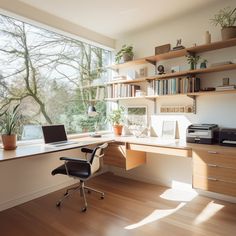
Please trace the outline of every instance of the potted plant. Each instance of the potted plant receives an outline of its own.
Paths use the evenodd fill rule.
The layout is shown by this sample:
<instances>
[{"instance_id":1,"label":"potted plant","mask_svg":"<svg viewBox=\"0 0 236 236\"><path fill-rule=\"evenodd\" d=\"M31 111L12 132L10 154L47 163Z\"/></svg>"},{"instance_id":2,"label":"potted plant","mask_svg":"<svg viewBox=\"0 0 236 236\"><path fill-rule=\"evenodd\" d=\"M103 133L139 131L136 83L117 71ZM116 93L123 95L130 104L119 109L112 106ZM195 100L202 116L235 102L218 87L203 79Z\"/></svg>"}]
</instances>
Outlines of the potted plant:
<instances>
[{"instance_id":1,"label":"potted plant","mask_svg":"<svg viewBox=\"0 0 236 236\"><path fill-rule=\"evenodd\" d=\"M207 62L209 62L205 59L204 58L200 64L200 68L207 68Z\"/></svg>"},{"instance_id":2,"label":"potted plant","mask_svg":"<svg viewBox=\"0 0 236 236\"><path fill-rule=\"evenodd\" d=\"M111 121L111 123L113 127L114 134L117 136L120 136L122 134L123 126L122 124L124 115L124 109L122 108L117 108L119 109L111 110L113 111L109 114L107 118L110 123Z\"/></svg>"},{"instance_id":3,"label":"potted plant","mask_svg":"<svg viewBox=\"0 0 236 236\"><path fill-rule=\"evenodd\" d=\"M234 25L236 21L236 8L232 9L229 7L222 9L216 14L215 15L213 19L211 19L212 23L216 26L219 25L222 27L221 32L222 36L222 40L226 40L228 39L235 38L236 36L236 26L234 26Z\"/></svg>"},{"instance_id":4,"label":"potted plant","mask_svg":"<svg viewBox=\"0 0 236 236\"><path fill-rule=\"evenodd\" d=\"M185 56L187 57L188 64L190 64L190 70L193 70L197 68L197 64L200 58L200 56L190 55Z\"/></svg>"},{"instance_id":5,"label":"potted plant","mask_svg":"<svg viewBox=\"0 0 236 236\"><path fill-rule=\"evenodd\" d=\"M16 145L17 136L15 133L17 126L20 122L21 118L21 116L19 113L19 105L18 103L11 111L9 107L7 110L6 110L1 114L0 115L0 122L2 135L1 135L3 146L5 150L12 150L16 149L17 146Z\"/></svg>"},{"instance_id":6,"label":"potted plant","mask_svg":"<svg viewBox=\"0 0 236 236\"><path fill-rule=\"evenodd\" d=\"M133 60L134 53L133 52L133 46L129 46L123 45L120 51L118 51L115 57L115 61L118 65L119 64L121 59L123 58L124 63L125 62Z\"/></svg>"}]
</instances>

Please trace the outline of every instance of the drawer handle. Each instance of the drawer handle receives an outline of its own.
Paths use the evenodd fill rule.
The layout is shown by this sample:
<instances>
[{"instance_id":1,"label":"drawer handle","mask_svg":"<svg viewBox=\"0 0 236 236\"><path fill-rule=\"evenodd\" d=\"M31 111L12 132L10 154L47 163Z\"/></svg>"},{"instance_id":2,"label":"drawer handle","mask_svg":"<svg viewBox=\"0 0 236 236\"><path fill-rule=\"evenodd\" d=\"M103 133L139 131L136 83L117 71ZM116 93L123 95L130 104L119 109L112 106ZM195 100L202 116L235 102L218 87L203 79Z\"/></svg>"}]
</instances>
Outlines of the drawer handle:
<instances>
[{"instance_id":1,"label":"drawer handle","mask_svg":"<svg viewBox=\"0 0 236 236\"><path fill-rule=\"evenodd\" d=\"M215 164L206 164L210 167L219 167Z\"/></svg>"},{"instance_id":2,"label":"drawer handle","mask_svg":"<svg viewBox=\"0 0 236 236\"><path fill-rule=\"evenodd\" d=\"M207 179L213 181L219 181L217 179L212 177L208 177Z\"/></svg>"},{"instance_id":3,"label":"drawer handle","mask_svg":"<svg viewBox=\"0 0 236 236\"><path fill-rule=\"evenodd\" d=\"M218 154L218 152L216 151L208 151L209 154Z\"/></svg>"}]
</instances>

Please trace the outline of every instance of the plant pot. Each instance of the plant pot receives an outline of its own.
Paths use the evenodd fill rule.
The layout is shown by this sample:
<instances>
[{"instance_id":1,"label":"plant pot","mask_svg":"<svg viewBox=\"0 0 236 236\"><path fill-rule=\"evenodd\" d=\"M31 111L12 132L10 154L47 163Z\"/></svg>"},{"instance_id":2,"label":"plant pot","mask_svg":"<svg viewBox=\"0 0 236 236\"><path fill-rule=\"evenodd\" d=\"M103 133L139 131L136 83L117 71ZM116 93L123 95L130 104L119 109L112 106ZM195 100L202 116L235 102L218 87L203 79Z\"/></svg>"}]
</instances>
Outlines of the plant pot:
<instances>
[{"instance_id":1,"label":"plant pot","mask_svg":"<svg viewBox=\"0 0 236 236\"><path fill-rule=\"evenodd\" d=\"M133 59L133 55L131 55L128 53L124 53L123 56L123 61L126 62L134 60Z\"/></svg>"},{"instance_id":2,"label":"plant pot","mask_svg":"<svg viewBox=\"0 0 236 236\"><path fill-rule=\"evenodd\" d=\"M236 26L232 26L228 27L225 27L221 29L222 40L227 40L232 38L236 38Z\"/></svg>"},{"instance_id":3,"label":"plant pot","mask_svg":"<svg viewBox=\"0 0 236 236\"><path fill-rule=\"evenodd\" d=\"M15 134L9 135L3 134L2 137L2 141L4 150L12 150L16 149L17 146L16 145L17 135Z\"/></svg>"},{"instance_id":4,"label":"plant pot","mask_svg":"<svg viewBox=\"0 0 236 236\"><path fill-rule=\"evenodd\" d=\"M120 136L122 134L123 126L121 125L113 125L113 129L115 136Z\"/></svg>"}]
</instances>

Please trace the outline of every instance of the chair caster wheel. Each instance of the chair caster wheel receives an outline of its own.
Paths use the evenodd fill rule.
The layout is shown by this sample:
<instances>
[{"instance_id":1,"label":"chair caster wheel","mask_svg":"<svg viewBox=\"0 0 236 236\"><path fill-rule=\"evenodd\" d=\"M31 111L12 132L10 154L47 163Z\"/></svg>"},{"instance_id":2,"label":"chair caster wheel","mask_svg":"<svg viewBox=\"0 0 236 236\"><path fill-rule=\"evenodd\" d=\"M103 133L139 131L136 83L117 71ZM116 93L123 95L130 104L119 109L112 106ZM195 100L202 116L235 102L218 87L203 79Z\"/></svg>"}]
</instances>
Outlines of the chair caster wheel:
<instances>
[{"instance_id":1,"label":"chair caster wheel","mask_svg":"<svg viewBox=\"0 0 236 236\"><path fill-rule=\"evenodd\" d=\"M65 191L64 196L67 196L68 194L68 192L66 192Z\"/></svg>"},{"instance_id":2,"label":"chair caster wheel","mask_svg":"<svg viewBox=\"0 0 236 236\"><path fill-rule=\"evenodd\" d=\"M104 199L104 196L99 197L102 199Z\"/></svg>"},{"instance_id":3,"label":"chair caster wheel","mask_svg":"<svg viewBox=\"0 0 236 236\"><path fill-rule=\"evenodd\" d=\"M58 207L62 206L61 205L61 202L57 202L56 205Z\"/></svg>"},{"instance_id":4,"label":"chair caster wheel","mask_svg":"<svg viewBox=\"0 0 236 236\"><path fill-rule=\"evenodd\" d=\"M81 212L86 212L87 208L85 207L81 209Z\"/></svg>"}]
</instances>

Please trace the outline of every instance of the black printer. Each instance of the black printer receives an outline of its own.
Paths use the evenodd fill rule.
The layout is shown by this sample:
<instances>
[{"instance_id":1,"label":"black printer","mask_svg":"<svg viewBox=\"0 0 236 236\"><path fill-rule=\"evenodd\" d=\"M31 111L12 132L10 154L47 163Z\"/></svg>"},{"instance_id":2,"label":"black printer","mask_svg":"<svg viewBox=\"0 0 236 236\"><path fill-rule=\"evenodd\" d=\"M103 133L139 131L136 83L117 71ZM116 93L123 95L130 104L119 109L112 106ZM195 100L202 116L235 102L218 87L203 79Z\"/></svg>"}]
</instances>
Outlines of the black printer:
<instances>
[{"instance_id":1,"label":"black printer","mask_svg":"<svg viewBox=\"0 0 236 236\"><path fill-rule=\"evenodd\" d=\"M235 146L236 148L236 129L234 128L235 129L229 128L222 128L219 133L219 141L220 145L231 146Z\"/></svg>"},{"instance_id":2,"label":"black printer","mask_svg":"<svg viewBox=\"0 0 236 236\"><path fill-rule=\"evenodd\" d=\"M212 144L218 142L219 129L217 124L193 124L187 127L186 140L189 143Z\"/></svg>"}]
</instances>

